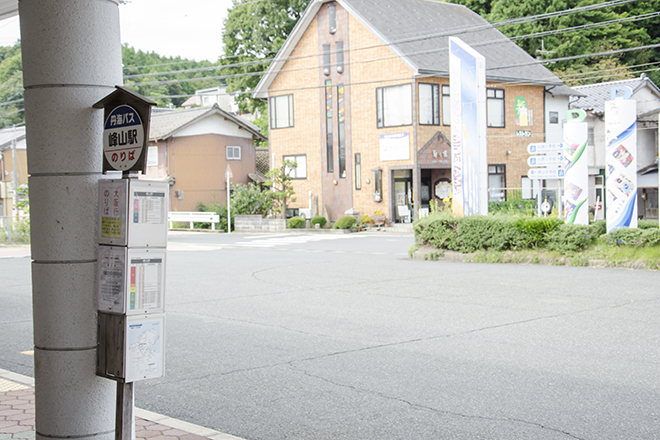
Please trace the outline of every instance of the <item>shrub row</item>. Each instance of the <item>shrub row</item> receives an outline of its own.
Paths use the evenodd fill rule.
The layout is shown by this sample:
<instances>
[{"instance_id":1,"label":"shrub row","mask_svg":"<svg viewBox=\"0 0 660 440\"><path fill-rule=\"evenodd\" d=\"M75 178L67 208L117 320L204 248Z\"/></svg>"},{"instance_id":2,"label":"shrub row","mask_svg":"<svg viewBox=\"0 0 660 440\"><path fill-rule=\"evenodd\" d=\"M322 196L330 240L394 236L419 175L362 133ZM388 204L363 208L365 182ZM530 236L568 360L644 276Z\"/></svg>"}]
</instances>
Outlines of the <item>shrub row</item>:
<instances>
[{"instance_id":1,"label":"shrub row","mask_svg":"<svg viewBox=\"0 0 660 440\"><path fill-rule=\"evenodd\" d=\"M615 245L624 244L639 246L652 246L660 244L660 230L657 226L657 222L649 222L655 228L639 229L622 228L606 235L606 225L603 220L589 225L580 225L566 224L560 219L554 218L522 217L501 215L456 217L447 212L432 214L415 222L414 228L418 244L428 244L440 249L452 250L464 253L469 253L481 250L494 250L499 251L544 248L564 253L579 252L595 242L601 237L603 242Z\"/></svg>"}]
</instances>

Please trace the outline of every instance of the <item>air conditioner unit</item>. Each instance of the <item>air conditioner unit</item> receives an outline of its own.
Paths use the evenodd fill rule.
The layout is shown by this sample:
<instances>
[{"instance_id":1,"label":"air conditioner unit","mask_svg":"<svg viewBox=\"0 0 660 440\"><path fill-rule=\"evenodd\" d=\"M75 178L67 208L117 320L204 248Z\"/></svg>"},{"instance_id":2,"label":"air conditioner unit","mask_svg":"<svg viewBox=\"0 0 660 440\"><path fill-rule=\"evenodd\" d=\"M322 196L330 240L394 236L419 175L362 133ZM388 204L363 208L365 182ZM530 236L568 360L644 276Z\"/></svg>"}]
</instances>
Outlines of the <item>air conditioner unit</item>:
<instances>
[{"instance_id":1,"label":"air conditioner unit","mask_svg":"<svg viewBox=\"0 0 660 440\"><path fill-rule=\"evenodd\" d=\"M302 218L307 219L311 219L311 216L312 212L311 208L300 208L299 211L299 216Z\"/></svg>"}]
</instances>

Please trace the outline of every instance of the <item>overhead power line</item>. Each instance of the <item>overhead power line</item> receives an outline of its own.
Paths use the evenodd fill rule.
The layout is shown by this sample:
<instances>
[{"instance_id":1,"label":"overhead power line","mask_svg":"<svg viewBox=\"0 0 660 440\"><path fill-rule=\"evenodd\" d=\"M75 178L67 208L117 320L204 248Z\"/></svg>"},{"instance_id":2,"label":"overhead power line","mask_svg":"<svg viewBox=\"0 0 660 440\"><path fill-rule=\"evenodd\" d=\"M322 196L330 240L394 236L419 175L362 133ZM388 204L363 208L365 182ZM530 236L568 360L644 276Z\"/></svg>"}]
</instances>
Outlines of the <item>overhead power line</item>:
<instances>
[{"instance_id":1,"label":"overhead power line","mask_svg":"<svg viewBox=\"0 0 660 440\"><path fill-rule=\"evenodd\" d=\"M412 36L405 38L394 39L388 43L367 46L347 49L348 53L361 50L365 50L430 39L483 31L498 27L514 24L527 23L553 17L559 17L634 2L640 0L613 0L592 5L525 17L503 20L487 24L472 26L460 29L455 29L439 32ZM638 16L585 25L572 28L549 31L542 33L529 34L515 37L508 40L517 40L529 38L537 38L542 36L562 33L616 24L627 21L637 21L659 16L660 12ZM216 70L226 67L240 67L270 63L275 58L264 58L264 59L226 65L216 65L202 68L184 69L166 72L155 72L143 74L126 75L125 78L135 78L153 76L160 76ZM287 57L286 60L297 60L318 56L318 54L294 56ZM500 40L505 42L507 39Z\"/></svg>"}]
</instances>

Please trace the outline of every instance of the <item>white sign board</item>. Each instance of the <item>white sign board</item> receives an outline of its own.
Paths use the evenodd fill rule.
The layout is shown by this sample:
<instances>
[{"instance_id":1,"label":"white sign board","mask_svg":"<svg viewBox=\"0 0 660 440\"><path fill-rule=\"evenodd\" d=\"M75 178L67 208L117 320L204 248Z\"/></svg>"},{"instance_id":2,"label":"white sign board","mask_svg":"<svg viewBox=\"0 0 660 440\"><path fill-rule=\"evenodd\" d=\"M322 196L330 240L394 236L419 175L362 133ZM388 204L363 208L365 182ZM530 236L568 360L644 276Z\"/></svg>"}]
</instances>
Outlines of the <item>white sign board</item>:
<instances>
[{"instance_id":1,"label":"white sign board","mask_svg":"<svg viewBox=\"0 0 660 440\"><path fill-rule=\"evenodd\" d=\"M561 167L564 163L564 156L560 154L552 154L554 155L536 156L530 156L527 162L530 167Z\"/></svg>"},{"instance_id":2,"label":"white sign board","mask_svg":"<svg viewBox=\"0 0 660 440\"><path fill-rule=\"evenodd\" d=\"M563 143L529 143L527 149L528 153L533 154L540 154L561 153L564 147Z\"/></svg>"},{"instance_id":3,"label":"white sign board","mask_svg":"<svg viewBox=\"0 0 660 440\"><path fill-rule=\"evenodd\" d=\"M149 316L134 316L126 318L127 324L127 328L125 332L125 349L126 369L124 377L126 382L162 377L164 369L164 315L151 315Z\"/></svg>"},{"instance_id":4,"label":"white sign board","mask_svg":"<svg viewBox=\"0 0 660 440\"><path fill-rule=\"evenodd\" d=\"M560 168L532 168L528 170L527 176L532 179L563 179L565 175L564 169Z\"/></svg>"},{"instance_id":5,"label":"white sign board","mask_svg":"<svg viewBox=\"0 0 660 440\"><path fill-rule=\"evenodd\" d=\"M114 169L122 171L131 169L136 164L142 153L145 137L144 128L140 117L136 110L130 106L124 104L113 109L106 120L104 125L103 142L103 149L106 160Z\"/></svg>"},{"instance_id":6,"label":"white sign board","mask_svg":"<svg viewBox=\"0 0 660 440\"><path fill-rule=\"evenodd\" d=\"M100 244L136 247L166 247L167 241L167 216L169 209L169 184L165 182L130 179L101 179L99 183L99 209L98 230Z\"/></svg>"},{"instance_id":7,"label":"white sign board","mask_svg":"<svg viewBox=\"0 0 660 440\"><path fill-rule=\"evenodd\" d=\"M380 161L405 160L410 160L410 146L409 133L404 132L402 133L382 134L379 141L380 153Z\"/></svg>"},{"instance_id":8,"label":"white sign board","mask_svg":"<svg viewBox=\"0 0 660 440\"><path fill-rule=\"evenodd\" d=\"M97 272L98 284L97 297L98 309L105 312L132 315L151 313L162 313L164 309L166 250L162 248L136 249L100 245L98 253Z\"/></svg>"}]
</instances>

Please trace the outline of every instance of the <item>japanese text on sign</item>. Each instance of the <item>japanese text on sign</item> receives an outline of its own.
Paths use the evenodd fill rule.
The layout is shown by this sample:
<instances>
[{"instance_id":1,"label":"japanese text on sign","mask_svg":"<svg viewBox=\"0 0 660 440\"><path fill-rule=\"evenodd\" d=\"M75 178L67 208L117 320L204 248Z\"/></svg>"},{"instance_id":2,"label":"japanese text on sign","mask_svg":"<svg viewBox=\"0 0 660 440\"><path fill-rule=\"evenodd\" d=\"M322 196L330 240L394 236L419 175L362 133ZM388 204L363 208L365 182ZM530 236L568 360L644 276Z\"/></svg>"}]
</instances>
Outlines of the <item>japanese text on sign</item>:
<instances>
[{"instance_id":1,"label":"japanese text on sign","mask_svg":"<svg viewBox=\"0 0 660 440\"><path fill-rule=\"evenodd\" d=\"M144 130L141 119L136 110L127 105L121 105L112 110L112 111L106 120L104 128L104 153L107 161L115 170L128 170L136 164L142 153L144 142Z\"/></svg>"}]
</instances>

